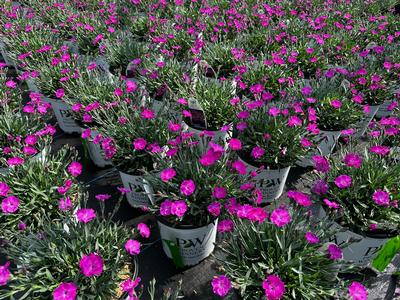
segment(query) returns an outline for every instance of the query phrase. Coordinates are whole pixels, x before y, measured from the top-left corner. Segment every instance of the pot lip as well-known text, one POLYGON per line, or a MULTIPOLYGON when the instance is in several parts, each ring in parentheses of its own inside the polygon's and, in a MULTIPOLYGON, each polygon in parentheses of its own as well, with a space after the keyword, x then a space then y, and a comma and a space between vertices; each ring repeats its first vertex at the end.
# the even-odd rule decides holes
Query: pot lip
MULTIPOLYGON (((337 220, 329 218, 335 224, 341 228, 347 229, 346 231, 359 235, 365 238, 366 237, 376 239, 389 239, 394 237, 400 234, 400 230, 391 230, 393 231, 385 230, 370 230, 366 231, 360 230, 358 229, 357 225, 351 225, 345 224, 347 225, 342 225, 337 222, 337 220)), ((326 212, 325 208, 321 205, 322 210, 323 210, 325 214, 326 212)))
POLYGON ((115 167, 118 172, 123 174, 126 175, 137 177, 144 177, 144 173, 140 174, 133 174, 122 171, 121 169, 116 166, 117 167, 115 167))
POLYGON ((212 224, 216 225, 217 221, 218 221, 218 217, 214 218, 213 219, 212 221, 204 225, 199 226, 191 225, 177 225, 170 222, 164 217, 160 215, 156 215, 156 221, 168 227, 180 230, 190 230, 204 228, 212 224))
MULTIPOLYGON (((219 132, 223 133, 227 133, 228 132, 233 130, 230 130, 226 132, 222 132, 221 129, 200 129, 193 126, 187 122, 188 118, 183 118, 182 122, 186 125, 192 129, 203 132, 205 131, 217 133, 219 132)), ((228 123, 228 125, 233 125, 233 122, 229 122, 231 123, 228 123)))
MULTIPOLYGON (((257 168, 261 168, 255 164, 251 162, 250 162, 243 157, 243 152, 244 151, 240 150, 238 151, 237 151, 239 159, 245 163, 251 166, 252 167, 257 168)), ((277 168, 270 168, 268 167, 264 168, 264 171, 277 171, 289 169, 293 166, 291 164, 290 166, 277 168)), ((264 165, 265 167, 265 164, 261 164, 259 165, 264 165)))

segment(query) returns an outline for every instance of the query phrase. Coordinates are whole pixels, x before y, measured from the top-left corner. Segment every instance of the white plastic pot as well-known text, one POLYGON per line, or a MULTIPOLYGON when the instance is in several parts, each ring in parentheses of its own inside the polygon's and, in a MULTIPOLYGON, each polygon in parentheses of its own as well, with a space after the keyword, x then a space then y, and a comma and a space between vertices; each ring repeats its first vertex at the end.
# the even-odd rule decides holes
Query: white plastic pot
MULTIPOLYGON (((88 152, 91 159, 96 166, 99 167, 103 168, 107 166, 111 166, 112 164, 111 160, 107 160, 104 152, 100 145, 97 143, 92 142, 94 141, 89 140, 88 143, 88 152)), ((90 139, 94 139, 98 134, 99 133, 95 131, 91 131, 90 139)))
POLYGON ((148 181, 142 176, 138 176, 132 175, 119 171, 120 175, 124 188, 131 190, 126 194, 126 196, 129 204, 133 207, 148 207, 150 203, 154 201, 154 193, 153 189, 148 181))
POLYGON ((300 159, 295 163, 298 165, 304 167, 309 167, 313 166, 312 156, 316 155, 329 156, 332 152, 341 134, 341 131, 328 131, 320 130, 320 132, 315 139, 320 140, 318 147, 319 150, 317 150, 311 154, 304 158, 300 159))
POLYGON ((172 227, 166 222, 159 220, 158 224, 164 252, 170 258, 174 260, 177 265, 186 266, 192 266, 197 264, 210 255, 214 250, 216 238, 218 220, 216 219, 214 222, 202 227, 194 228, 176 228, 172 227))
MULTIPOLYGON (((291 166, 285 168, 279 169, 265 169, 260 172, 255 178, 256 182, 256 187, 260 188, 262 192, 263 197, 262 203, 269 203, 278 198, 282 195, 286 182, 291 166)), ((240 160, 246 165, 248 172, 255 171, 259 169, 251 165, 241 159, 240 160)))
POLYGON ((15 62, 9 58, 9 57, 6 51, 6 47, 4 43, 1 40, 0 43, 0 51, 1 55, 3 58, 8 67, 14 67, 17 71, 17 67, 15 62))
POLYGON ((369 112, 369 113, 364 116, 363 120, 360 121, 357 126, 358 129, 356 133, 355 132, 355 137, 360 137, 364 135, 367 130, 369 125, 374 117, 380 109, 381 105, 377 105, 373 106, 369 106, 370 111, 369 112))

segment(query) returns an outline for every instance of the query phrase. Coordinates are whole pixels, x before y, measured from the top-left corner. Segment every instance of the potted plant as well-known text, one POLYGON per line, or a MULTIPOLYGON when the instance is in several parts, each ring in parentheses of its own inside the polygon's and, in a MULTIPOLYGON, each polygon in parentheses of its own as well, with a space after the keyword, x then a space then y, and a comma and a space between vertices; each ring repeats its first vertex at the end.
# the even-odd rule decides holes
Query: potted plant
POLYGON ((282 192, 291 167, 300 159, 306 155, 313 147, 313 137, 307 129, 306 123, 304 117, 293 112, 293 109, 289 109, 281 106, 267 105, 251 111, 246 111, 248 115, 246 119, 236 124, 237 134, 234 136, 241 141, 242 149, 238 152, 241 159, 252 172, 258 170, 257 180, 257 184, 261 189, 263 193, 263 202, 269 202, 280 197, 282 192))
POLYGON ((234 221, 235 225, 233 233, 220 246, 223 254, 217 258, 224 275, 215 278, 212 282, 214 293, 220 296, 226 296, 233 285, 242 299, 329 299, 340 295, 340 291, 345 288, 344 281, 338 277, 338 270, 345 272, 350 270, 350 266, 342 260, 342 246, 325 242, 332 237, 333 233, 326 222, 315 222, 311 220, 305 209, 291 209, 287 207, 278 207, 273 210, 269 219, 262 222, 253 222, 239 218, 234 221))
POLYGON ((68 147, 64 147, 55 154, 51 154, 47 151, 38 159, 31 159, 16 168, 11 168, 9 172, 0 175, 1 187, 1 199, 0 224, 1 238, 7 240, 13 241, 18 230, 36 233, 42 230, 44 226, 42 216, 45 215, 51 220, 60 220, 67 210, 78 206, 77 202, 80 192, 80 188, 76 181, 75 177, 79 175, 81 171, 81 166, 76 160, 77 153, 68 147))
POLYGON ((154 170, 154 160, 151 153, 160 152, 164 152, 163 148, 170 140, 179 135, 180 129, 180 125, 169 120, 166 110, 162 110, 157 113, 145 106, 141 106, 140 103, 127 103, 122 101, 115 106, 109 106, 108 108, 95 112, 100 115, 96 118, 99 124, 95 129, 101 134, 103 138, 100 143, 105 153, 106 158, 110 159, 119 172, 125 189, 128 202, 133 206, 148 206, 152 196, 151 186, 143 176, 145 172, 154 170))
POLYGON ((183 132, 181 143, 175 144, 168 150, 165 157, 158 154, 157 173, 149 174, 148 179, 152 184, 155 193, 150 209, 156 214, 164 251, 168 257, 173 259, 175 264, 179 267, 195 265, 211 254, 213 250, 216 237, 218 218, 222 213, 224 203, 233 202, 242 199, 250 200, 253 196, 254 185, 238 161, 233 158, 230 151, 225 151, 221 145, 211 142, 201 142, 208 147, 201 147, 197 138, 189 137, 183 132))
POLYGON ((400 211, 397 205, 399 198, 399 186, 400 164, 395 160, 396 153, 389 147, 372 142, 362 145, 351 143, 343 148, 337 156, 332 157, 331 162, 316 160, 316 168, 319 172, 319 180, 315 182, 313 189, 314 194, 319 198, 327 214, 336 222, 338 227, 343 227, 348 229, 336 234, 335 241, 340 244, 351 239, 358 241, 344 249, 344 259, 353 261, 357 264, 364 266, 371 261, 380 247, 391 237, 398 234, 399 230, 398 226, 400 215, 400 211))
POLYGON ((223 140, 226 141, 230 134, 231 130, 231 125, 234 120, 237 109, 237 102, 235 98, 236 87, 235 83, 229 80, 223 81, 216 81, 203 76, 195 79, 193 83, 182 88, 180 95, 183 99, 182 105, 187 105, 187 109, 183 111, 184 120, 184 124, 187 130, 199 136, 206 135, 212 136, 213 141, 223 140))
POLYGON ((140 242, 135 239, 139 235, 137 230, 133 230, 118 222, 113 222, 109 216, 97 216, 94 210, 89 208, 82 208, 76 212, 75 218, 71 216, 60 222, 54 222, 44 217, 42 221, 44 225, 40 234, 18 234, 18 244, 14 244, 7 248, 5 253, 10 261, 17 265, 12 277, 2 292, 0 299, 7 299, 24 295, 29 298, 31 297, 60 300, 66 297, 71 300, 84 298, 119 299, 124 295, 131 298, 139 296, 139 287, 138 266, 135 255, 140 251, 140 242))
MULTIPOLYGON (((320 154, 326 156, 330 155, 334 148, 338 139, 343 131, 357 127, 361 127, 360 122, 364 114, 363 107, 354 101, 349 95, 345 85, 340 81, 340 77, 326 78, 311 81, 309 85, 306 85, 300 90, 305 100, 305 105, 304 109, 307 109, 308 115, 308 119, 315 124, 311 130, 316 134, 319 141, 318 150, 320 154)), ((309 157, 298 162, 300 166, 308 166, 312 165, 309 157)))

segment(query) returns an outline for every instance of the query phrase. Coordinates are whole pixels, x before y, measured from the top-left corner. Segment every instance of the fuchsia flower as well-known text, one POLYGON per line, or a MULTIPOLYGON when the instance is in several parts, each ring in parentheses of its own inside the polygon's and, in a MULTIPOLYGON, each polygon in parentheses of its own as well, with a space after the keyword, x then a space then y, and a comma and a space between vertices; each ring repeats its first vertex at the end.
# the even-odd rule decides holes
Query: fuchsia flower
POLYGON ((7 164, 10 166, 15 166, 20 165, 24 163, 24 159, 19 157, 15 157, 11 158, 7 160, 7 164))
POLYGON ((79 162, 75 162, 75 160, 73 163, 72 161, 68 167, 68 171, 71 175, 75 177, 79 176, 82 172, 82 166, 79 162))
POLYGON ((65 94, 64 89, 57 89, 55 93, 56 98, 61 99, 65 94))
POLYGON ((332 100, 330 104, 331 106, 337 109, 338 109, 342 106, 342 102, 341 101, 336 99, 337 100, 332 100))
POLYGON ((134 140, 133 145, 135 150, 144 150, 147 144, 147 141, 145 139, 141 138, 138 138, 134 140))
POLYGON ((97 254, 95 253, 90 253, 92 254, 84 255, 80 261, 79 265, 82 272, 86 277, 99 276, 100 276, 103 271, 103 261, 101 257, 97 254))
POLYGON ((346 165, 347 166, 349 167, 360 168, 362 163, 362 159, 358 154, 354 154, 350 153, 352 154, 347 154, 343 160, 346 165))
POLYGON ((220 276, 213 278, 212 282, 211 283, 213 289, 213 293, 221 297, 225 297, 229 292, 231 288, 231 283, 228 277, 224 275, 220 275, 220 276))
POLYGON ((147 119, 152 119, 156 116, 155 115, 154 111, 153 111, 149 109, 144 109, 142 113, 141 114, 142 118, 147 119))
POLYGON ((6 285, 11 275, 11 274, 9 270, 10 262, 6 262, 5 265, 0 266, 0 286, 2 286, 6 285))
POLYGON ((341 260, 343 257, 343 253, 341 249, 337 245, 332 243, 331 245, 330 243, 327 249, 327 250, 330 256, 329 257, 330 259, 335 260, 341 260))
POLYGON ((194 192, 196 188, 196 186, 193 180, 189 179, 190 180, 185 180, 181 183, 180 187, 180 191, 183 195, 188 196, 192 195, 194 192))
POLYGON ((10 80, 8 81, 7 81, 5 85, 6 85, 6 87, 13 89, 15 89, 17 87, 17 83, 15 81, 11 80, 10 80))
POLYGON ((75 283, 71 282, 67 282, 65 283, 61 283, 53 292, 53 300, 76 300, 77 290, 78 289, 75 283))
POLYGON ((121 290, 127 293, 128 293, 129 296, 133 296, 135 293, 134 289, 138 286, 141 281, 141 278, 139 277, 134 280, 133 280, 129 278, 124 281, 120 284, 121 290))
POLYGON ((233 138, 231 139, 230 139, 229 143, 229 147, 233 150, 240 150, 242 147, 241 141, 238 139, 233 138))
POLYGON ((4 197, 8 195, 6 194, 8 194, 10 189, 8 185, 6 183, 2 182, 0 182, 0 197, 4 197))
POLYGON ((215 187, 212 192, 213 196, 217 199, 223 199, 227 196, 227 192, 225 188, 223 187, 215 187))
POLYGON ((262 148, 257 146, 253 148, 251 152, 251 156, 256 159, 262 158, 261 157, 265 154, 265 150, 262 148))
POLYGON ((167 182, 174 178, 176 176, 176 172, 173 168, 169 168, 162 171, 161 172, 160 177, 162 181, 167 182))
POLYGON ((329 162, 327 158, 323 156, 313 156, 312 159, 314 163, 314 169, 320 172, 325 173, 329 172, 330 168, 330 166, 329 162))
POLYGON ((126 82, 126 90, 128 93, 132 93, 133 92, 137 89, 137 84, 133 81, 129 80, 127 81, 126 82))
POLYGON ((104 202, 106 200, 110 199, 111 197, 111 195, 107 194, 98 194, 94 197, 98 200, 104 202))
POLYGON ((390 203, 390 197, 388 192, 381 190, 376 190, 373 194, 372 198, 375 203, 380 206, 388 206, 390 203))
POLYGON ((148 226, 144 223, 139 223, 137 226, 137 228, 139 232, 140 235, 145 238, 149 238, 150 236, 150 230, 148 226))
POLYGON ((242 161, 238 160, 232 163, 233 170, 234 168, 239 174, 244 175, 247 173, 246 165, 242 162, 242 161))
POLYGON ((231 232, 234 228, 234 224, 232 220, 226 219, 227 220, 222 220, 218 223, 217 230, 217 231, 222 233, 227 232, 231 232))
POLYGON ((79 209, 76 213, 77 218, 79 222, 87 223, 96 218, 96 214, 94 210, 93 209, 89 209, 83 208, 84 209, 79 209))
POLYGON ((303 125, 302 124, 302 120, 297 116, 291 116, 288 120, 287 125, 290 127, 294 127, 303 125))
POLYGON ((379 145, 374 146, 370 147, 369 151, 373 153, 377 154, 381 156, 383 156, 387 155, 390 151, 390 147, 379 145))
POLYGON ((282 227, 291 222, 291 217, 288 210, 284 208, 276 208, 271 214, 270 218, 272 223, 277 226, 280 227, 282 227))
POLYGON ((312 192, 318 195, 322 195, 326 193, 328 191, 329 187, 327 183, 323 180, 319 180, 315 181, 313 186, 312 188, 312 192))
POLYGON ((208 205, 207 209, 210 214, 215 217, 218 217, 220 215, 221 209, 222 204, 216 201, 214 202, 213 202, 209 205, 208 205))
POLYGON ((335 183, 336 185, 339 189, 342 189, 350 187, 352 182, 352 178, 350 176, 346 175, 340 175, 335 179, 335 183))
POLYGON ((182 200, 180 200, 172 202, 171 207, 171 214, 172 214, 180 218, 183 217, 186 212, 188 208, 186 202, 182 200))
POLYGON ((323 201, 325 204, 326 205, 330 208, 335 209, 339 209, 340 207, 341 206, 337 203, 333 201, 327 200, 329 199, 324 199, 323 201))
POLYGON ((312 202, 310 196, 307 195, 298 191, 295 191, 291 190, 287 192, 288 199, 289 198, 293 200, 300 205, 304 207, 307 207, 312 205, 312 202))
POLYGON ((279 276, 275 275, 269 275, 262 283, 262 287, 268 300, 277 300, 281 299, 284 295, 286 290, 284 282, 281 280, 279 276))
POLYGON ((353 300, 368 300, 368 293, 366 289, 361 283, 357 282, 352 282, 349 287, 348 290, 350 297, 353 300))
POLYGON ((310 231, 306 233, 305 237, 307 241, 311 244, 316 244, 320 242, 319 238, 311 232, 310 231))
POLYGON ((12 195, 3 199, 1 206, 2 212, 5 214, 11 214, 16 212, 19 208, 20 202, 18 198, 12 195))
POLYGON ((131 255, 136 255, 140 254, 140 249, 141 245, 140 242, 131 239, 126 242, 124 248, 125 246, 125 250, 131 255))
POLYGON ((63 198, 59 199, 58 206, 58 208, 62 211, 69 211, 72 207, 73 205, 71 199, 68 197, 63 198))

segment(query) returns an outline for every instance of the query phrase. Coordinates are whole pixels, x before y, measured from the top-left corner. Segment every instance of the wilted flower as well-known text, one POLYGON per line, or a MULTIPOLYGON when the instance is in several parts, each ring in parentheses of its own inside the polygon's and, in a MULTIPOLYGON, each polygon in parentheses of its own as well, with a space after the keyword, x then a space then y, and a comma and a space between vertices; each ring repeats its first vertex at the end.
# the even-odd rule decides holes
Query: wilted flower
POLYGON ((314 182, 314 184, 312 188, 312 192, 318 195, 322 195, 326 193, 329 189, 329 187, 327 183, 323 180, 318 180, 314 182))

